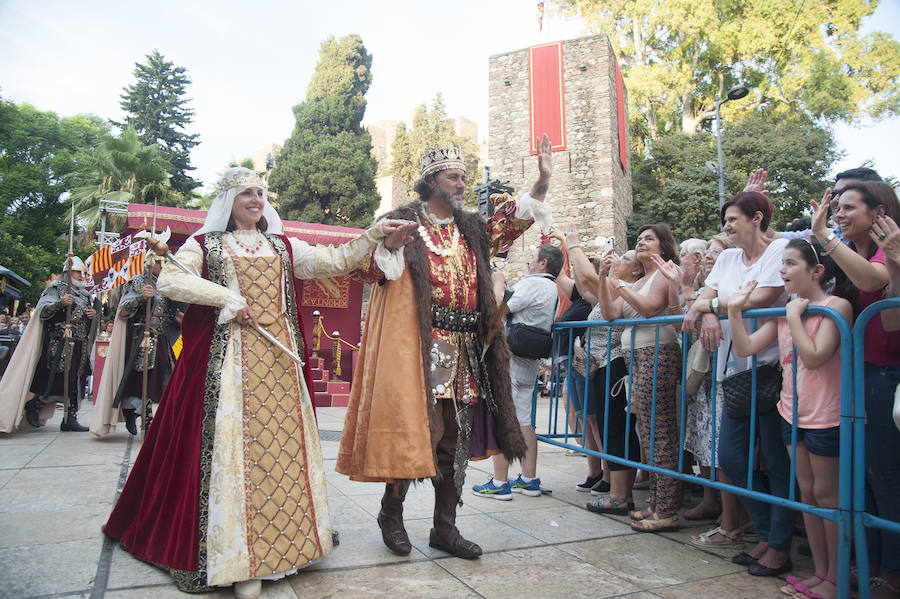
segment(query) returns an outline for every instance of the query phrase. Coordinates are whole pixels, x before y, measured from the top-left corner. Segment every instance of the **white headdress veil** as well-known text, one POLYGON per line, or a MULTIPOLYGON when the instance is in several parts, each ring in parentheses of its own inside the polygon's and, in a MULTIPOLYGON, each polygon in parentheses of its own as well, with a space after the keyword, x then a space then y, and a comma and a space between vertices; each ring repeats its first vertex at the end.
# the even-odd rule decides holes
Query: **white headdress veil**
POLYGON ((231 215, 234 199, 240 193, 251 187, 257 187, 263 190, 263 199, 264 205, 262 215, 267 221, 266 233, 279 234, 283 232, 283 224, 276 211, 267 200, 267 188, 265 183, 259 175, 253 171, 244 167, 233 167, 226 170, 217 183, 216 188, 218 194, 211 206, 203 225, 194 235, 203 234, 214 231, 225 231, 231 215))

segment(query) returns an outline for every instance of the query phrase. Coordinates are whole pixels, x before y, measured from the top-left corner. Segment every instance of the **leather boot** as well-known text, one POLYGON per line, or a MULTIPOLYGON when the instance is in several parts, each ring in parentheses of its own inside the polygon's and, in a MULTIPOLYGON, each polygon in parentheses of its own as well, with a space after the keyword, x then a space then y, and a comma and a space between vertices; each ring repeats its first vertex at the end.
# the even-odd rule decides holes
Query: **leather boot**
POLYGON ((137 417, 136 410, 132 409, 123 409, 122 412, 124 418, 124 422, 127 430, 131 435, 136 436, 137 434, 137 430, 136 421, 137 417))
POLYGON ((400 555, 409 555, 412 547, 407 533, 404 527, 402 516, 404 499, 410 483, 406 481, 395 484, 386 484, 385 492, 381 502, 382 507, 376 519, 381 529, 384 543, 394 553, 400 555))
POLYGON ((69 405, 67 416, 62 423, 60 430, 64 432, 85 432, 89 430, 88 428, 80 424, 77 419, 77 414, 78 408, 76 403, 73 399, 69 405))
POLYGON ((25 403, 25 416, 28 423, 35 428, 39 428, 41 425, 39 419, 39 413, 43 404, 37 396, 25 403))
POLYGON ((463 538, 455 525, 456 512, 459 496, 451 474, 444 474, 440 481, 434 483, 435 492, 434 527, 430 532, 429 546, 448 552, 458 557, 466 559, 476 559, 483 553, 481 547, 474 543, 463 538))

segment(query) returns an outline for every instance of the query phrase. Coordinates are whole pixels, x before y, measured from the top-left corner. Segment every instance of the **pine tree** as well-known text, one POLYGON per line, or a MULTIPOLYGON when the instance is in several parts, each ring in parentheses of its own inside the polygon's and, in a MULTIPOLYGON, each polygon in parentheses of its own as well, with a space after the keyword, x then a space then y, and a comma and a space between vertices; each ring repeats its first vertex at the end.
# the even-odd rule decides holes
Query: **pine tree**
POLYGON ((331 37, 320 46, 320 59, 307 90, 306 100, 293 108, 297 124, 277 158, 269 179, 269 187, 276 195, 282 217, 295 220, 350 226, 366 226, 380 202, 374 181, 377 163, 371 152, 371 136, 361 125, 366 105, 364 96, 371 83, 371 56, 365 48, 360 36, 352 34, 338 39, 331 37))
POLYGON ((137 82, 125 88, 120 105, 127 115, 123 123, 112 123, 123 128, 127 125, 133 126, 143 144, 158 144, 170 165, 169 171, 171 187, 188 199, 193 195, 191 191, 201 185, 187 173, 195 168, 190 165, 190 150, 198 144, 198 134, 186 134, 185 129, 193 120, 194 111, 187 106, 186 88, 191 82, 184 67, 176 67, 173 62, 167 60, 155 49, 147 58, 146 64, 136 63, 134 72, 137 82))
POLYGON ((477 199, 474 188, 480 181, 478 150, 473 141, 457 135, 446 111, 442 94, 438 92, 433 99, 430 110, 425 103, 414 109, 411 129, 403 122, 398 123, 391 149, 392 160, 390 168, 387 173, 400 179, 406 183, 408 189, 412 190, 415 181, 419 178, 420 168, 419 157, 425 149, 454 144, 462 148, 465 158, 467 186, 464 198, 466 205, 476 205, 477 199))

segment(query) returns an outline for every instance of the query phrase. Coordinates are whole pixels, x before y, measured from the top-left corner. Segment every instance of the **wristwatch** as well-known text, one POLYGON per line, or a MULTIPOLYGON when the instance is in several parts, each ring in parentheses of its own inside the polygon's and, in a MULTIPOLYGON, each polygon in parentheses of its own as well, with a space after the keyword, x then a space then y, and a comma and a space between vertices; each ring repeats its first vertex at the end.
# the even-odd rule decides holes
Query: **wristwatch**
POLYGON ((710 311, 715 314, 719 314, 720 301, 718 297, 710 299, 709 304, 710 311))
POLYGON ((829 231, 822 245, 824 247, 835 239, 836 239, 836 237, 832 231, 829 231))

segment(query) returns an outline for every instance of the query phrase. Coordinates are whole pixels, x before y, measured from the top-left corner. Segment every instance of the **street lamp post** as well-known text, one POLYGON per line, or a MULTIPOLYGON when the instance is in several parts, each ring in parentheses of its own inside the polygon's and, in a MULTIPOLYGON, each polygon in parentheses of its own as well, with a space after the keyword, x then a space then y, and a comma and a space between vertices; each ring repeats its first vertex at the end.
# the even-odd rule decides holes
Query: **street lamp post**
POLYGON ((716 138, 717 142, 717 170, 718 182, 719 204, 720 211, 725 202, 725 179, 722 144, 722 122, 720 112, 720 105, 730 100, 736 100, 745 97, 749 92, 748 88, 738 85, 728 90, 726 98, 720 101, 717 93, 714 98, 715 104, 716 138))

